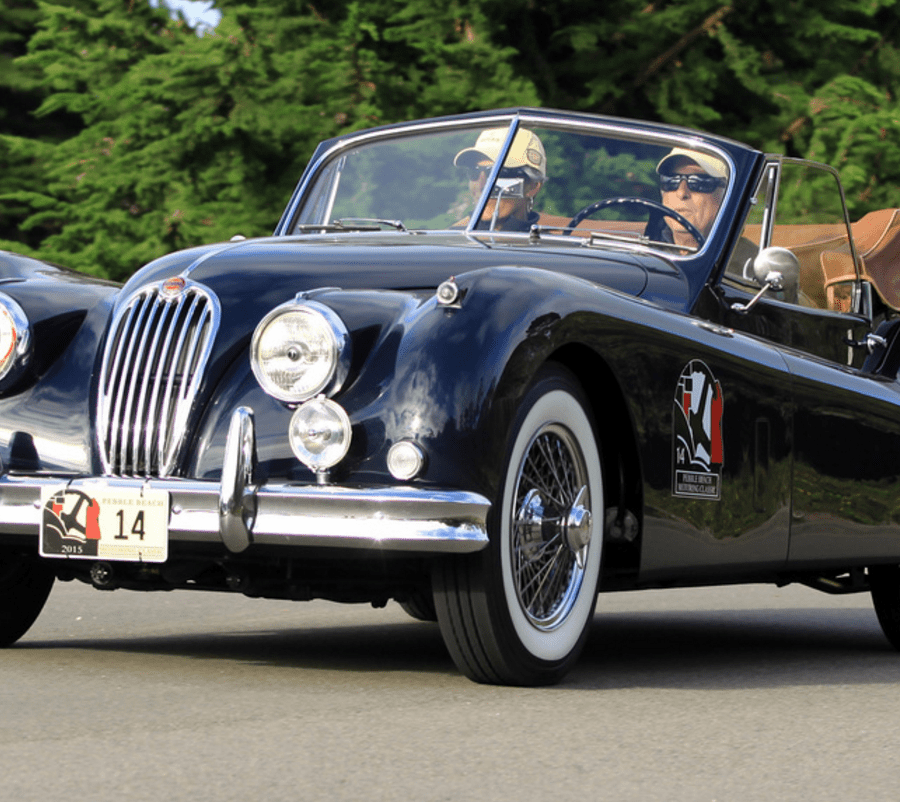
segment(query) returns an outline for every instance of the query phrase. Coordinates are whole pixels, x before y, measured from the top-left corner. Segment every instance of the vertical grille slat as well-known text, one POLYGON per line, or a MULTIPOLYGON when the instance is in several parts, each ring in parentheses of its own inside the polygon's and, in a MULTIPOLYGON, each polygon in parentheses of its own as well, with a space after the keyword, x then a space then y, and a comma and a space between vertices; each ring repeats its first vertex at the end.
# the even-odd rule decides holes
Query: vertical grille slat
POLYGON ((167 328, 167 320, 169 313, 169 304, 160 309, 160 315, 153 328, 153 336, 147 349, 143 372, 140 378, 140 390, 134 411, 131 436, 132 436, 131 452, 134 466, 143 466, 143 470, 138 472, 146 474, 152 473, 152 467, 144 447, 151 424, 150 413, 148 406, 148 394, 152 396, 154 366, 159 360, 159 344, 167 328))
POLYGON ((102 363, 99 386, 97 436, 104 473, 109 475, 149 477, 170 475, 176 468, 186 437, 186 432, 220 320, 220 309, 216 296, 194 282, 178 279, 171 283, 149 285, 137 291, 119 309, 112 322, 102 363))
MULTIPOLYGON (((168 426, 159 428, 158 434, 157 451, 158 457, 161 464, 167 462, 170 442, 177 431, 179 423, 177 413, 181 399, 178 398, 178 382, 184 380, 183 373, 183 362, 186 351, 185 342, 189 334, 190 326, 190 316, 179 319, 178 332, 178 339, 172 352, 168 355, 169 359, 167 371, 160 370, 160 385, 165 380, 160 412, 160 418, 168 421, 168 426)), ((195 307, 193 303, 189 312, 195 307)))
MULTIPOLYGON (((146 426, 143 437, 143 460, 146 465, 153 466, 153 459, 156 453, 153 447, 157 426, 160 419, 160 381, 152 381, 152 390, 148 404, 146 419, 146 426)), ((165 336, 161 344, 158 361, 160 373, 164 376, 171 356, 172 343, 175 332, 175 326, 167 326, 165 332, 165 336)), ((148 384, 151 378, 148 376, 148 384)))
POLYGON ((129 460, 130 433, 134 431, 136 425, 134 408, 136 396, 139 390, 142 366, 148 362, 147 343, 159 316, 159 310, 148 305, 147 310, 146 323, 140 326, 140 331, 137 345, 132 354, 133 360, 130 366, 130 370, 122 386, 125 400, 124 409, 121 415, 121 430, 119 438, 119 447, 118 462, 122 465, 132 464, 132 469, 131 473, 140 474, 139 466, 133 464, 129 460))
POLYGON ((139 328, 147 309, 146 304, 141 303, 139 298, 133 308, 129 310, 129 314, 122 329, 121 333, 117 332, 117 339, 118 347, 115 352, 114 369, 111 373, 107 394, 113 404, 110 417, 107 423, 108 431, 108 453, 113 454, 117 453, 119 446, 119 438, 123 435, 122 416, 122 405, 128 394, 123 390, 122 383, 127 381, 127 377, 131 360, 134 356, 133 350, 127 348, 127 343, 139 328))
MULTIPOLYGON (((186 349, 180 352, 179 356, 183 359, 182 374, 185 378, 180 386, 180 397, 173 416, 172 434, 183 431, 188 423, 189 406, 185 401, 196 396, 203 373, 197 365, 201 356, 201 343, 205 341, 211 326, 210 310, 206 308, 190 309, 188 329, 193 332, 191 341, 186 349)), ((164 452, 167 463, 174 462, 177 444, 173 439, 164 452)))

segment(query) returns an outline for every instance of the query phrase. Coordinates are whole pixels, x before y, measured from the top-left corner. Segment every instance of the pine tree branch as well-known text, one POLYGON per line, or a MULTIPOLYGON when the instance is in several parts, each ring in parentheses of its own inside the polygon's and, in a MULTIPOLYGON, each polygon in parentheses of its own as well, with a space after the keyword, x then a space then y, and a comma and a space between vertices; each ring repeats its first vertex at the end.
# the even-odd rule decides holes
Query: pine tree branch
MULTIPOLYGON (((892 40, 898 24, 895 20, 888 28, 876 41, 871 48, 862 55, 857 63, 854 67, 848 74, 852 76, 858 75, 868 64, 872 57, 876 55, 878 51, 888 40, 892 40)), ((787 142, 793 138, 805 125, 811 121, 810 116, 804 115, 795 120, 784 129, 780 137, 782 142, 787 142)))
POLYGON ((670 48, 651 62, 632 84, 632 88, 637 89, 646 83, 669 62, 673 60, 692 43, 699 37, 712 31, 720 24, 726 15, 732 11, 732 7, 727 5, 720 8, 704 20, 699 26, 685 34, 670 48))

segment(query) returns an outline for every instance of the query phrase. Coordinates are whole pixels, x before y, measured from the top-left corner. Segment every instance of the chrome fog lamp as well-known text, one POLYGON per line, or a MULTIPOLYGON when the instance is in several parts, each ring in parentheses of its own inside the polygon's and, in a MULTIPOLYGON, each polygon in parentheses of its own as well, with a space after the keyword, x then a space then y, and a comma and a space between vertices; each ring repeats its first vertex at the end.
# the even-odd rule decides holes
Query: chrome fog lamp
POLYGON ((4 380, 14 369, 27 363, 31 345, 31 335, 29 323, 27 317, 19 304, 6 294, 0 292, 0 383, 4 380))
POLYGON ((421 473, 425 464, 425 456, 423 451, 416 443, 409 441, 399 441, 390 447, 387 457, 387 467, 394 478, 405 481, 412 479, 421 473))
POLYGON ((289 437, 291 448, 299 460, 316 473, 326 471, 341 461, 348 452, 351 438, 351 427, 348 415, 337 403, 321 395, 299 406, 293 414, 289 430, 289 437))
POLYGON ((338 390, 347 376, 350 358, 350 341, 348 332, 340 318, 328 307, 313 301, 293 301, 273 309, 257 326, 251 342, 251 364, 254 374, 265 392, 284 402, 299 403, 321 393, 331 394, 338 390))

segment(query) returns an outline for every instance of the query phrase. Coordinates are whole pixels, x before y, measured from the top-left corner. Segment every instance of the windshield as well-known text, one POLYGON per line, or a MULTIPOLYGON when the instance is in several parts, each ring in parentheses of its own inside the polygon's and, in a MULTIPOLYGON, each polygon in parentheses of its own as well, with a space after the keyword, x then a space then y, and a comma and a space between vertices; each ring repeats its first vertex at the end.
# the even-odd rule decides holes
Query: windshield
POLYGON ((512 137, 510 126, 457 128, 391 134, 350 146, 336 153, 318 172, 306 190, 293 232, 350 229, 448 230, 453 229, 609 237, 661 243, 674 251, 697 251, 715 225, 730 178, 728 164, 719 154, 634 132, 564 128, 521 123, 512 137))

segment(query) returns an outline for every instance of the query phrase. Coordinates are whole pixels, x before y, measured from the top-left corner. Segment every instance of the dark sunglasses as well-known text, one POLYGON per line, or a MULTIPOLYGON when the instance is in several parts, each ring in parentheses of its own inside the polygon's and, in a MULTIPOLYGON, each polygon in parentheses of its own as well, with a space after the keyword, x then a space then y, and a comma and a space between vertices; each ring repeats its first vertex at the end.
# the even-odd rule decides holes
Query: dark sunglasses
POLYGON ((724 179, 718 178, 703 174, 679 174, 660 174, 659 179, 659 183, 660 189, 664 192, 670 192, 678 190, 682 181, 686 182, 688 189, 692 192, 708 194, 713 192, 719 187, 724 185, 724 179))
MULTIPOLYGON (((487 167, 482 167, 477 166, 464 168, 469 181, 476 182, 481 178, 482 174, 489 173, 493 166, 487 167)), ((522 168, 501 168, 499 175, 500 178, 529 178, 528 174, 522 168)))

